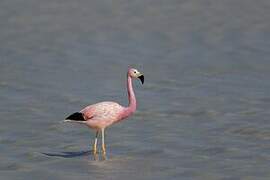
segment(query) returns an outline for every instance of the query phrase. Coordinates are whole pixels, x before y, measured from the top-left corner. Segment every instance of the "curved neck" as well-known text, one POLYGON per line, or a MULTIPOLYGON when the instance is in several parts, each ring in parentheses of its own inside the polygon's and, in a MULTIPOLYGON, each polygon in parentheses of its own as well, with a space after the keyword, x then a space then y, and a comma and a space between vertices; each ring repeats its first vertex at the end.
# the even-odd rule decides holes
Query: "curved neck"
POLYGON ((127 82, 128 98, 129 102, 128 109, 133 112, 136 110, 136 99, 132 84, 132 79, 128 74, 127 77, 127 82))

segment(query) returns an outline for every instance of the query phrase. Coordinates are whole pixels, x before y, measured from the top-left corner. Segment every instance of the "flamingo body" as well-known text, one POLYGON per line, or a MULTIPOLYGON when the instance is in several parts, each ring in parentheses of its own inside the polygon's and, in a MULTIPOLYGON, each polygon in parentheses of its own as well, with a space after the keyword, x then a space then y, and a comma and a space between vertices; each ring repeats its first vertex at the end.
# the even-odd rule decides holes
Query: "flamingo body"
POLYGON ((123 119, 125 113, 125 107, 122 106, 115 102, 107 101, 103 102, 97 103, 96 104, 90 105, 86 107, 82 110, 80 112, 82 113, 84 118, 86 122, 85 122, 88 127, 98 130, 105 128, 123 119))
POLYGON ((131 115, 136 111, 136 105, 137 107, 136 99, 132 85, 132 78, 139 78, 142 82, 143 84, 144 80, 144 76, 137 70, 132 68, 128 70, 127 77, 127 86, 129 103, 128 107, 126 107, 122 106, 115 102, 109 101, 100 102, 95 104, 90 105, 86 107, 79 112, 74 113, 67 117, 65 121, 68 122, 77 122, 85 124, 90 128, 97 130, 96 131, 96 137, 95 142, 93 148, 95 154, 97 144, 97 140, 98 132, 102 130, 102 146, 103 152, 105 152, 104 133, 105 128, 124 119, 125 119, 131 115))

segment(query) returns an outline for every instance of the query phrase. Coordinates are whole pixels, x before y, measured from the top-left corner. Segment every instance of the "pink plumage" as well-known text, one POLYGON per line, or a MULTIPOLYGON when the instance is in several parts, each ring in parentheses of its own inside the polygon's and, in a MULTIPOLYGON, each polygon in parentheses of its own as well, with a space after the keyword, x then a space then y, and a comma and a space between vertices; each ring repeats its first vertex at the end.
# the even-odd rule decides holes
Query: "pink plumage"
POLYGON ((98 130, 104 128, 105 128, 116 122, 117 122, 122 119, 122 114, 126 113, 125 112, 125 108, 117 103, 113 102, 102 102, 91 105, 87 106, 87 107, 80 111, 83 115, 83 116, 86 121, 87 122, 85 122, 88 127, 98 130))
POLYGON ((67 117, 65 121, 68 122, 75 122, 82 123, 88 126, 88 127, 96 130, 96 137, 93 146, 93 153, 96 154, 97 150, 97 141, 98 135, 101 130, 102 134, 102 150, 105 155, 106 151, 104 139, 104 134, 105 128, 128 117, 133 114, 136 110, 137 103, 132 84, 132 78, 139 78, 143 84, 144 80, 144 75, 134 68, 129 68, 127 75, 127 86, 129 105, 126 107, 119 105, 118 103, 109 101, 101 102, 87 106, 79 112, 74 113, 67 117))

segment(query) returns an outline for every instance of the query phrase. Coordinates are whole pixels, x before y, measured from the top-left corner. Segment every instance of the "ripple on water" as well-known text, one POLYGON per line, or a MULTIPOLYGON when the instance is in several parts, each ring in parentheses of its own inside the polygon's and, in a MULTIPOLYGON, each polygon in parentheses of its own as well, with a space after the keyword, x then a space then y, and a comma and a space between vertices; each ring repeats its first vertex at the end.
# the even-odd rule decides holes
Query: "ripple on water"
POLYGON ((8 145, 16 143, 16 139, 15 138, 1 137, 0 138, 0 143, 3 145, 8 145))
POLYGON ((248 126, 244 127, 236 128, 231 128, 226 131, 232 134, 238 135, 246 137, 251 137, 262 140, 269 140, 270 138, 270 130, 262 129, 252 126, 248 126))
POLYGON ((0 171, 19 171, 26 170, 27 168, 20 164, 21 163, 13 162, 6 162, 4 163, 0 163, 0 171))
POLYGON ((171 119, 185 117, 203 117, 201 116, 216 117, 218 116, 222 113, 213 109, 205 110, 199 109, 195 109, 193 110, 177 110, 163 111, 165 110, 159 111, 149 111, 151 110, 143 111, 138 111, 136 114, 137 117, 142 117, 147 118, 145 117, 158 118, 164 118, 166 117, 171 119))

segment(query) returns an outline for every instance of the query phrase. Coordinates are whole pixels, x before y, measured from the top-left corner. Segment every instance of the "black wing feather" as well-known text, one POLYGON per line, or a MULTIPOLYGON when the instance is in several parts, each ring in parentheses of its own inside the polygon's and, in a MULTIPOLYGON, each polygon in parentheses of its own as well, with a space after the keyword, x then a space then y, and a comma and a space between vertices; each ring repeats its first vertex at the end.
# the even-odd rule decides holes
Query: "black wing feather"
POLYGON ((82 113, 80 112, 76 112, 72 114, 65 119, 67 120, 70 119, 68 120, 81 121, 85 121, 85 120, 82 113))

